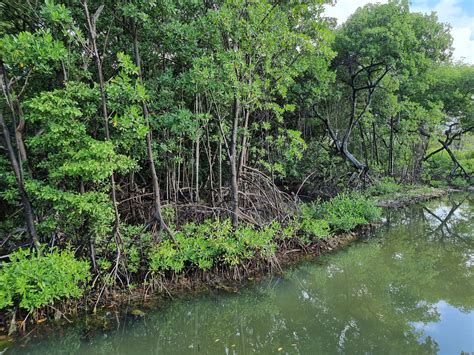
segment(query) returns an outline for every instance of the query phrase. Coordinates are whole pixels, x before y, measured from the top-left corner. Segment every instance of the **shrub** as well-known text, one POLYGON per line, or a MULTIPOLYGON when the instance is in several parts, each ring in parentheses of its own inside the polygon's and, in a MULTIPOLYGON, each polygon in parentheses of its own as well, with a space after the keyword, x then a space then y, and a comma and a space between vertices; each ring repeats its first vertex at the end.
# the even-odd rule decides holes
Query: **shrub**
POLYGON ((330 234, 330 228, 329 223, 325 220, 320 218, 321 214, 317 208, 317 204, 306 204, 302 206, 301 224, 300 228, 304 233, 320 238, 327 238, 330 234))
MULTIPOLYGON (((381 209, 376 206, 372 200, 359 193, 341 193, 331 200, 323 203, 314 203, 307 205, 306 215, 313 220, 325 220, 333 230, 349 231, 360 225, 374 222, 380 219, 381 209)), ((308 229, 313 225, 309 224, 308 229)))
POLYGON ((373 222, 380 218, 380 209, 375 206, 373 202, 360 194, 342 194, 328 202, 303 205, 301 218, 292 220, 284 227, 276 221, 262 228, 243 224, 234 232, 230 220, 206 220, 202 224, 188 223, 174 236, 176 242, 170 240, 166 240, 153 247, 148 255, 149 267, 152 272, 168 271, 181 272, 187 267, 195 267, 203 270, 207 270, 217 265, 238 265, 245 261, 255 257, 267 259, 275 255, 278 247, 277 241, 296 237, 296 232, 301 229, 304 233, 299 239, 301 243, 309 243, 309 236, 324 238, 329 236, 331 228, 337 230, 350 230, 361 224, 373 222))
POLYGON ((464 188, 468 186, 469 186, 469 182, 464 178, 459 176, 455 178, 451 181, 452 186, 456 187, 457 188, 464 188))
POLYGON ((274 223, 270 225, 265 227, 261 230, 257 230, 250 226, 246 226, 242 228, 237 229, 236 233, 236 239, 244 242, 245 246, 263 258, 268 258, 274 255, 277 249, 277 246, 273 239, 277 233, 278 229, 282 227, 278 224, 274 223))
POLYGON ((373 201, 358 193, 349 193, 351 194, 342 193, 322 205, 325 216, 331 227, 332 227, 338 230, 348 231, 360 225, 374 222, 380 219, 381 215, 381 209, 376 206, 373 201))
POLYGON ((42 255, 25 249, 20 249, 10 255, 10 262, 2 262, 0 272, 0 309, 17 306, 27 310, 32 311, 46 305, 52 304, 55 300, 80 297, 83 293, 85 283, 90 279, 89 262, 75 259, 73 254, 70 250, 60 251, 54 249, 42 255))
POLYGON ((326 220, 322 219, 303 219, 301 226, 301 230, 306 233, 307 233, 319 238, 325 238, 329 236, 330 234, 330 228, 329 224, 326 220))
POLYGON ((385 177, 379 181, 375 184, 371 186, 367 189, 368 194, 372 196, 377 196, 391 194, 401 191, 402 187, 401 185, 396 182, 393 178, 389 177, 385 177))
POLYGON ((225 264, 233 266, 241 264, 242 261, 250 259, 255 256, 255 251, 248 248, 245 244, 244 240, 236 238, 231 233, 225 237, 221 238, 215 240, 217 246, 222 253, 220 257, 220 261, 225 264))
POLYGON ((428 180, 430 186, 434 187, 435 188, 439 188, 448 186, 446 181, 434 180, 428 180))
POLYGON ((183 226, 181 231, 177 232, 174 236, 175 242, 168 240, 163 241, 152 249, 149 255, 150 263, 150 270, 154 271, 165 270, 171 270, 175 272, 182 271, 186 265, 192 265, 204 270, 210 269, 218 260, 220 254, 222 254, 222 243, 217 242, 221 239, 227 240, 232 230, 231 222, 225 221, 224 222, 207 220, 201 224, 189 223, 183 226))
POLYGON ((241 225, 234 234, 230 220, 219 221, 207 220, 200 224, 190 223, 183 226, 182 230, 175 234, 176 243, 169 240, 164 241, 153 248, 149 254, 150 270, 155 272, 169 270, 180 273, 186 266, 192 266, 207 270, 219 264, 237 265, 257 255, 263 258, 270 258, 276 251, 277 245, 274 240, 282 228, 279 223, 273 223, 261 229, 248 225, 241 225))
POLYGON ((185 265, 185 261, 183 253, 181 253, 176 243, 169 240, 165 240, 151 250, 149 257, 150 266, 150 270, 155 272, 161 270, 172 270, 178 272, 182 270, 185 265))
MULTIPOLYGON (((138 273, 144 271, 146 272, 147 265, 145 264, 147 252, 153 244, 153 236, 151 232, 147 230, 146 225, 134 225, 123 223, 121 227, 122 251, 123 257, 127 259, 126 265, 127 269, 130 273, 138 273)), ((98 255, 104 255, 105 251, 110 252, 114 252, 115 246, 110 244, 107 251, 105 248, 97 248, 98 255)), ((104 270, 109 270, 112 265, 110 262, 108 266, 108 268, 104 270)))

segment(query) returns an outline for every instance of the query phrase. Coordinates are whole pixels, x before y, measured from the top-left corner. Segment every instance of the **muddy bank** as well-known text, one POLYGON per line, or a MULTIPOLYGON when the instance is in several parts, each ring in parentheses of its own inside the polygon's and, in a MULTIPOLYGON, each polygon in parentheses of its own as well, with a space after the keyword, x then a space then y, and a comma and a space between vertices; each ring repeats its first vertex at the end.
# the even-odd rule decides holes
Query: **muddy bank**
POLYGON ((380 207, 385 208, 401 208, 409 206, 414 204, 431 200, 437 198, 442 197, 453 190, 447 189, 432 188, 428 190, 425 188, 419 188, 421 189, 416 189, 399 192, 387 197, 383 196, 379 198, 376 204, 380 207))
MULTIPOLYGON (((62 302, 38 311, 36 315, 30 315, 25 323, 26 314, 17 314, 15 321, 19 332, 14 336, 20 339, 38 327, 54 327, 59 323, 51 320, 61 318, 60 324, 66 324, 83 318, 96 319, 101 324, 103 320, 131 310, 139 310, 150 306, 152 307, 181 295, 212 289, 221 289, 231 292, 235 292, 247 282, 256 282, 264 275, 270 273, 279 274, 284 267, 328 253, 339 250, 361 237, 373 231, 376 225, 366 225, 347 233, 339 233, 325 239, 313 239, 309 245, 301 245, 296 239, 282 244, 273 258, 264 260, 260 259, 251 260, 241 265, 234 267, 221 266, 207 271, 196 269, 190 269, 180 274, 164 274, 146 278, 145 282, 137 285, 131 289, 113 288, 102 290, 97 288, 91 289, 81 300, 62 302), (92 317, 95 307, 97 311, 92 317)), ((421 188, 423 189, 397 193, 387 198, 381 197, 376 204, 381 207, 400 208, 446 195, 450 190, 421 188)), ((12 314, 2 314, 0 325, 0 333, 6 334, 11 327, 12 314)), ((96 320, 90 322, 96 325, 96 320)))
POLYGON ((45 336, 49 333, 69 324, 82 321, 93 332, 98 329, 103 329, 113 324, 118 315, 126 314, 133 317, 139 317, 148 309, 160 306, 182 296, 204 292, 211 289, 219 289, 228 292, 236 292, 247 283, 257 282, 268 273, 280 274, 284 268, 299 263, 304 260, 309 260, 324 254, 336 251, 374 230, 378 225, 366 225, 358 228, 351 232, 337 234, 325 239, 314 239, 310 244, 303 246, 297 243, 296 239, 288 244, 281 246, 273 258, 266 260, 252 260, 239 266, 216 268, 206 271, 191 269, 184 273, 168 275, 156 276, 131 290, 127 290, 115 288, 106 290, 100 295, 100 289, 92 289, 81 299, 62 302, 39 310, 33 315, 29 315, 18 312, 14 319, 11 313, 0 314, 0 349, 11 341, 22 342, 31 334, 38 332, 45 336), (11 337, 7 336, 8 331, 12 329, 12 319, 15 323, 16 332, 11 337))
MULTIPOLYGON (((234 267, 224 266, 205 271, 193 268, 181 273, 156 276, 132 291, 114 290, 104 293, 99 304, 99 309, 118 309, 125 305, 138 306, 145 303, 153 303, 178 297, 184 294, 203 291, 211 288, 222 289, 234 292, 246 282, 257 280, 270 273, 278 274, 282 272, 284 268, 318 256, 339 250, 354 241, 367 235, 380 225, 372 224, 358 227, 353 231, 345 233, 339 233, 324 239, 313 239, 309 245, 302 245, 295 239, 280 246, 274 257, 267 259, 254 259, 234 267)), ((91 304, 97 300, 97 292, 90 292, 88 299, 89 309, 92 309, 91 304)))

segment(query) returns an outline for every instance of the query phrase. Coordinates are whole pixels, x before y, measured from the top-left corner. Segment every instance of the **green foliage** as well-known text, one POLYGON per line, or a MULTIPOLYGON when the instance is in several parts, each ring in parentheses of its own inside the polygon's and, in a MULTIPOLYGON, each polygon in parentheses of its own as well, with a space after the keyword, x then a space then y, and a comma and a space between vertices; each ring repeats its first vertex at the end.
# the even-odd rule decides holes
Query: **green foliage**
POLYGON ((176 272, 181 272, 187 267, 193 267, 206 270, 218 265, 238 265, 245 261, 255 257, 268 259, 275 255, 278 248, 278 240, 295 238, 299 230, 304 234, 298 238, 301 243, 308 243, 310 236, 321 238, 330 237, 331 229, 348 231, 360 225, 370 223, 379 220, 381 211, 373 202, 361 194, 357 193, 339 195, 328 202, 307 204, 302 206, 302 213, 299 221, 290 221, 286 227, 282 227, 280 223, 275 222, 259 229, 250 225, 242 225, 233 233, 230 220, 219 221, 207 220, 201 224, 190 223, 183 226, 181 231, 176 232, 174 236, 176 243, 170 240, 165 240, 150 250, 149 257, 150 270, 155 272, 170 270, 176 272))
POLYGON ((349 231, 360 225, 366 224, 378 221, 381 215, 381 209, 375 205, 373 201, 360 193, 341 193, 329 201, 321 203, 315 202, 306 206, 306 214, 315 219, 321 219, 326 221, 333 230, 349 231))
MULTIPOLYGON (((147 230, 146 226, 142 225, 122 224, 121 226, 122 252, 126 261, 127 271, 132 274, 136 275, 142 273, 146 273, 148 267, 146 261, 148 252, 154 243, 152 233, 147 230)), ((101 267, 102 270, 110 270, 112 263, 104 263, 101 267)), ((109 245, 109 249, 102 252, 114 252, 115 245, 109 245)))
MULTIPOLYGON (((284 178, 291 174, 295 174, 297 164, 302 158, 307 146, 299 131, 279 129, 276 137, 269 135, 266 136, 264 146, 260 147, 254 147, 250 150, 256 158, 261 157, 258 162, 264 169, 272 175, 284 178)), ((269 122, 263 122, 262 125, 263 130, 266 130, 265 125, 269 122)))
POLYGON ((330 234, 330 228, 329 224, 326 220, 321 218, 321 216, 318 211, 315 207, 316 203, 311 204, 303 204, 301 207, 301 216, 300 227, 303 232, 318 238, 327 238, 330 234))
POLYGON ((0 39, 0 51, 2 60, 6 63, 15 67, 16 70, 21 71, 27 68, 34 69, 39 72, 46 73, 52 73, 55 64, 53 63, 66 56, 67 52, 62 42, 55 40, 49 31, 42 30, 35 33, 27 32, 21 32, 15 36, 6 36, 0 39))
POLYGON ((150 270, 156 272, 162 270, 172 270, 175 272, 181 271, 184 267, 185 260, 183 255, 179 253, 179 251, 175 243, 169 240, 162 241, 162 242, 150 252, 149 257, 150 270))
POLYGON ((458 176, 459 177, 454 178, 451 182, 452 186, 456 187, 457 188, 464 188, 469 186, 469 182, 467 180, 463 178, 458 176))
POLYGON ((237 265, 256 256, 265 259, 271 258, 277 250, 276 238, 282 229, 280 225, 276 222, 259 229, 249 225, 242 225, 233 233, 230 220, 218 221, 207 220, 200 224, 189 223, 183 226, 182 230, 174 234, 176 244, 170 240, 165 240, 151 250, 149 255, 150 269, 155 272, 169 270, 180 272, 186 267, 196 267, 203 270, 207 270, 218 265, 237 265))
POLYGON ((84 291, 85 284, 90 278, 89 263, 75 259, 73 253, 68 250, 60 251, 56 249, 47 251, 43 248, 44 256, 25 249, 20 249, 10 255, 10 261, 1 263, 0 274, 0 309, 18 307, 31 311, 53 303, 58 300, 80 297, 84 291))
MULTIPOLYGON (((460 188, 465 187, 471 183, 470 179, 463 174, 459 168, 455 174, 451 177, 451 172, 454 166, 454 164, 447 151, 444 150, 432 156, 424 165, 424 172, 423 179, 433 185, 452 185, 460 188)), ((458 161, 468 174, 473 175, 474 171, 474 136, 472 135, 466 134, 462 141, 451 147, 453 153, 458 161)))
POLYGON ((97 90, 92 90, 79 83, 70 83, 65 89, 42 93, 28 101, 26 105, 28 109, 26 117, 28 123, 39 125, 43 130, 42 134, 30 138, 27 142, 33 153, 38 155, 47 153, 47 159, 38 162, 38 167, 46 170, 54 181, 70 178, 81 178, 85 181, 100 182, 108 178, 112 172, 117 171, 124 173, 132 170, 135 166, 134 162, 129 157, 116 153, 113 143, 95 139, 89 134, 87 124, 93 118, 89 116, 89 107, 82 108, 80 102, 97 94, 97 90))
POLYGON ((114 216, 113 212, 113 208, 107 193, 90 191, 83 193, 69 191, 65 191, 46 185, 34 180, 29 180, 26 185, 27 190, 35 200, 35 204, 39 210, 43 209, 48 209, 56 213, 51 214, 39 224, 39 231, 47 235, 51 233, 58 232, 66 233, 70 237, 82 238, 78 231, 84 226, 96 238, 105 238, 110 232, 114 216))
POLYGON ((378 196, 392 194, 399 192, 403 188, 402 185, 398 184, 392 177, 384 177, 371 186, 367 189, 367 193, 372 196, 378 196))
POLYGON ((355 54, 359 65, 381 62, 389 66, 394 70, 398 70, 400 74, 407 75, 411 72, 422 72, 434 61, 449 57, 452 37, 446 30, 446 25, 437 21, 436 14, 425 15, 420 13, 413 13, 409 11, 409 2, 402 0, 398 0, 383 4, 370 4, 360 8, 346 21, 337 34, 335 43, 338 54, 341 58, 348 58, 355 54), (426 37, 428 32, 431 37, 426 37))
POLYGON ((281 227, 276 222, 258 230, 249 226, 245 226, 238 229, 235 234, 237 240, 242 240, 245 246, 251 251, 255 252, 256 255, 263 258, 269 258, 273 256, 277 249, 277 244, 273 241, 276 236, 277 232, 281 227))
POLYGON ((318 238, 325 238, 330 236, 330 227, 328 221, 322 219, 314 218, 311 212, 311 208, 305 205, 303 209, 301 225, 301 230, 305 233, 314 236, 318 238))
POLYGON ((454 118, 463 128, 468 128, 474 126, 474 101, 472 98, 472 89, 474 86, 474 66, 457 62, 456 64, 445 64, 441 65, 433 71, 433 83, 432 88, 428 94, 432 100, 442 103, 444 112, 449 123, 454 118))

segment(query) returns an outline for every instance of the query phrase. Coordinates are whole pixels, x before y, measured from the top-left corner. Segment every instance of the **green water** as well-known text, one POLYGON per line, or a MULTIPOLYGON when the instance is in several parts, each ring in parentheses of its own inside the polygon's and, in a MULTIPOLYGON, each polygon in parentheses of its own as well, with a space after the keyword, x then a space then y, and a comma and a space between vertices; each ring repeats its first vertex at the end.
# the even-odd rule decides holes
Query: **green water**
POLYGON ((355 243, 346 249, 287 270, 282 276, 267 277, 263 281, 244 287, 236 293, 213 292, 172 300, 153 310, 147 310, 145 317, 121 316, 118 323, 113 318, 109 321, 112 329, 91 331, 85 323, 57 329, 46 336, 34 333, 6 353, 159 354, 335 354, 381 354, 457 354, 474 351, 474 194, 453 194, 447 198, 400 210, 388 210, 384 213, 387 224, 365 240, 355 243))

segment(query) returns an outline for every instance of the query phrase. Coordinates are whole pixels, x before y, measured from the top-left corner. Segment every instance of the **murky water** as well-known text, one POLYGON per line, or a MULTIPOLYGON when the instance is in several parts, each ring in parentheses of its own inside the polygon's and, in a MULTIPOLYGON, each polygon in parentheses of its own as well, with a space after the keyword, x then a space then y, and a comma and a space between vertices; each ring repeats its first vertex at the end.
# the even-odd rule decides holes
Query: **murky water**
POLYGON ((388 223, 367 240, 355 243, 346 249, 285 271, 281 277, 268 277, 264 281, 245 287, 237 293, 212 292, 207 294, 174 300, 153 311, 148 311, 143 318, 123 317, 118 325, 112 330, 90 333, 84 324, 62 328, 40 341, 31 334, 28 342, 6 351, 11 353, 156 354, 334 354, 338 353, 391 354, 457 354, 474 352, 474 194, 453 194, 447 198, 398 211, 388 210, 385 217, 388 223))

